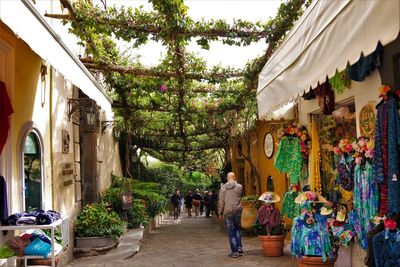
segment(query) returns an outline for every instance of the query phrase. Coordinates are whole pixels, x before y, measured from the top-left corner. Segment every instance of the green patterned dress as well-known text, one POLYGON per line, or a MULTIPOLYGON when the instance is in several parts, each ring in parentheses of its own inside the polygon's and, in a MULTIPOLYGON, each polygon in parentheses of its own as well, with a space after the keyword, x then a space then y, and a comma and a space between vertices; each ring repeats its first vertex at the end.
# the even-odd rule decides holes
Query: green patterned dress
POLYGON ((284 136, 281 140, 279 146, 278 152, 274 162, 275 167, 281 172, 287 173, 290 177, 290 183, 294 184, 299 182, 301 174, 303 162, 301 151, 300 143, 300 139, 296 137, 284 136))

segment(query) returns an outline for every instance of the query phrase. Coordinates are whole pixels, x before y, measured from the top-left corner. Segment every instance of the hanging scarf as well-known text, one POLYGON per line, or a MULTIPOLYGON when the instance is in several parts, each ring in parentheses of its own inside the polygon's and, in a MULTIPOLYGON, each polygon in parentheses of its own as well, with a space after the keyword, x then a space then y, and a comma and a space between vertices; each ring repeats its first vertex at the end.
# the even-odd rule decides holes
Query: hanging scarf
POLYGON ((320 169, 321 158, 320 151, 320 147, 318 131, 316 120, 315 116, 313 116, 311 124, 311 154, 310 161, 311 167, 310 180, 310 184, 311 190, 321 194, 322 192, 321 180, 320 169))

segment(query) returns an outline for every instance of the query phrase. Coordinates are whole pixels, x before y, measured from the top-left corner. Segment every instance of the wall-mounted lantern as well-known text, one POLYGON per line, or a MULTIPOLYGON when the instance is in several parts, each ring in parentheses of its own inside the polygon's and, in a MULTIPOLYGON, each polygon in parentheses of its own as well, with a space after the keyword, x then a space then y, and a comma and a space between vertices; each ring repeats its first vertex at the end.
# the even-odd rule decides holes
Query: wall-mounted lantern
POLYGON ((87 98, 80 98, 76 99, 68 99, 68 118, 70 121, 73 115, 74 115, 81 120, 81 126, 87 131, 98 131, 99 121, 99 107, 94 100, 87 98))

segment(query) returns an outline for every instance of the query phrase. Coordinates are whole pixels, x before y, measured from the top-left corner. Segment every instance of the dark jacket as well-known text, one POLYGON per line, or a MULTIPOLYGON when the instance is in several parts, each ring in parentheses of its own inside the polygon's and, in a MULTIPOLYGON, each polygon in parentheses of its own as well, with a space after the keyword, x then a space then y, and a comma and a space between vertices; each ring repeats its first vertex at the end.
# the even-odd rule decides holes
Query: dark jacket
POLYGON ((180 195, 174 194, 171 198, 171 203, 175 206, 177 207, 177 205, 178 207, 181 201, 181 197, 180 195))
POLYGON ((204 203, 206 206, 210 206, 211 204, 211 199, 210 195, 207 195, 207 193, 204 197, 204 203))
POLYGON ((203 199, 200 194, 201 193, 195 193, 194 192, 193 199, 202 201, 203 199))
POLYGON ((191 208, 193 207, 192 202, 193 198, 191 194, 187 194, 189 195, 186 195, 185 200, 185 207, 190 209, 191 208))

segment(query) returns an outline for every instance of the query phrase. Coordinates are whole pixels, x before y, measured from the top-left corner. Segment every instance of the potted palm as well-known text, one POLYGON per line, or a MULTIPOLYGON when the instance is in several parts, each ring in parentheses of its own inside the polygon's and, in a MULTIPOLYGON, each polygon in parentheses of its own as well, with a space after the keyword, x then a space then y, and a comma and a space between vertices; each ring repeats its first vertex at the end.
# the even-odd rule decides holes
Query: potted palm
POLYGON ((242 204, 243 208, 241 218, 241 228, 244 230, 251 230, 254 223, 257 217, 257 211, 259 204, 258 196, 256 195, 249 195, 247 196, 243 196, 241 199, 242 204))
POLYGON ((284 242, 285 236, 285 232, 284 227, 281 222, 281 218, 279 210, 273 204, 280 201, 280 197, 273 192, 266 192, 257 199, 263 202, 263 204, 258 211, 257 216, 257 222, 254 227, 255 227, 258 237, 261 242, 263 250, 265 256, 270 257, 278 257, 283 255, 284 242))

